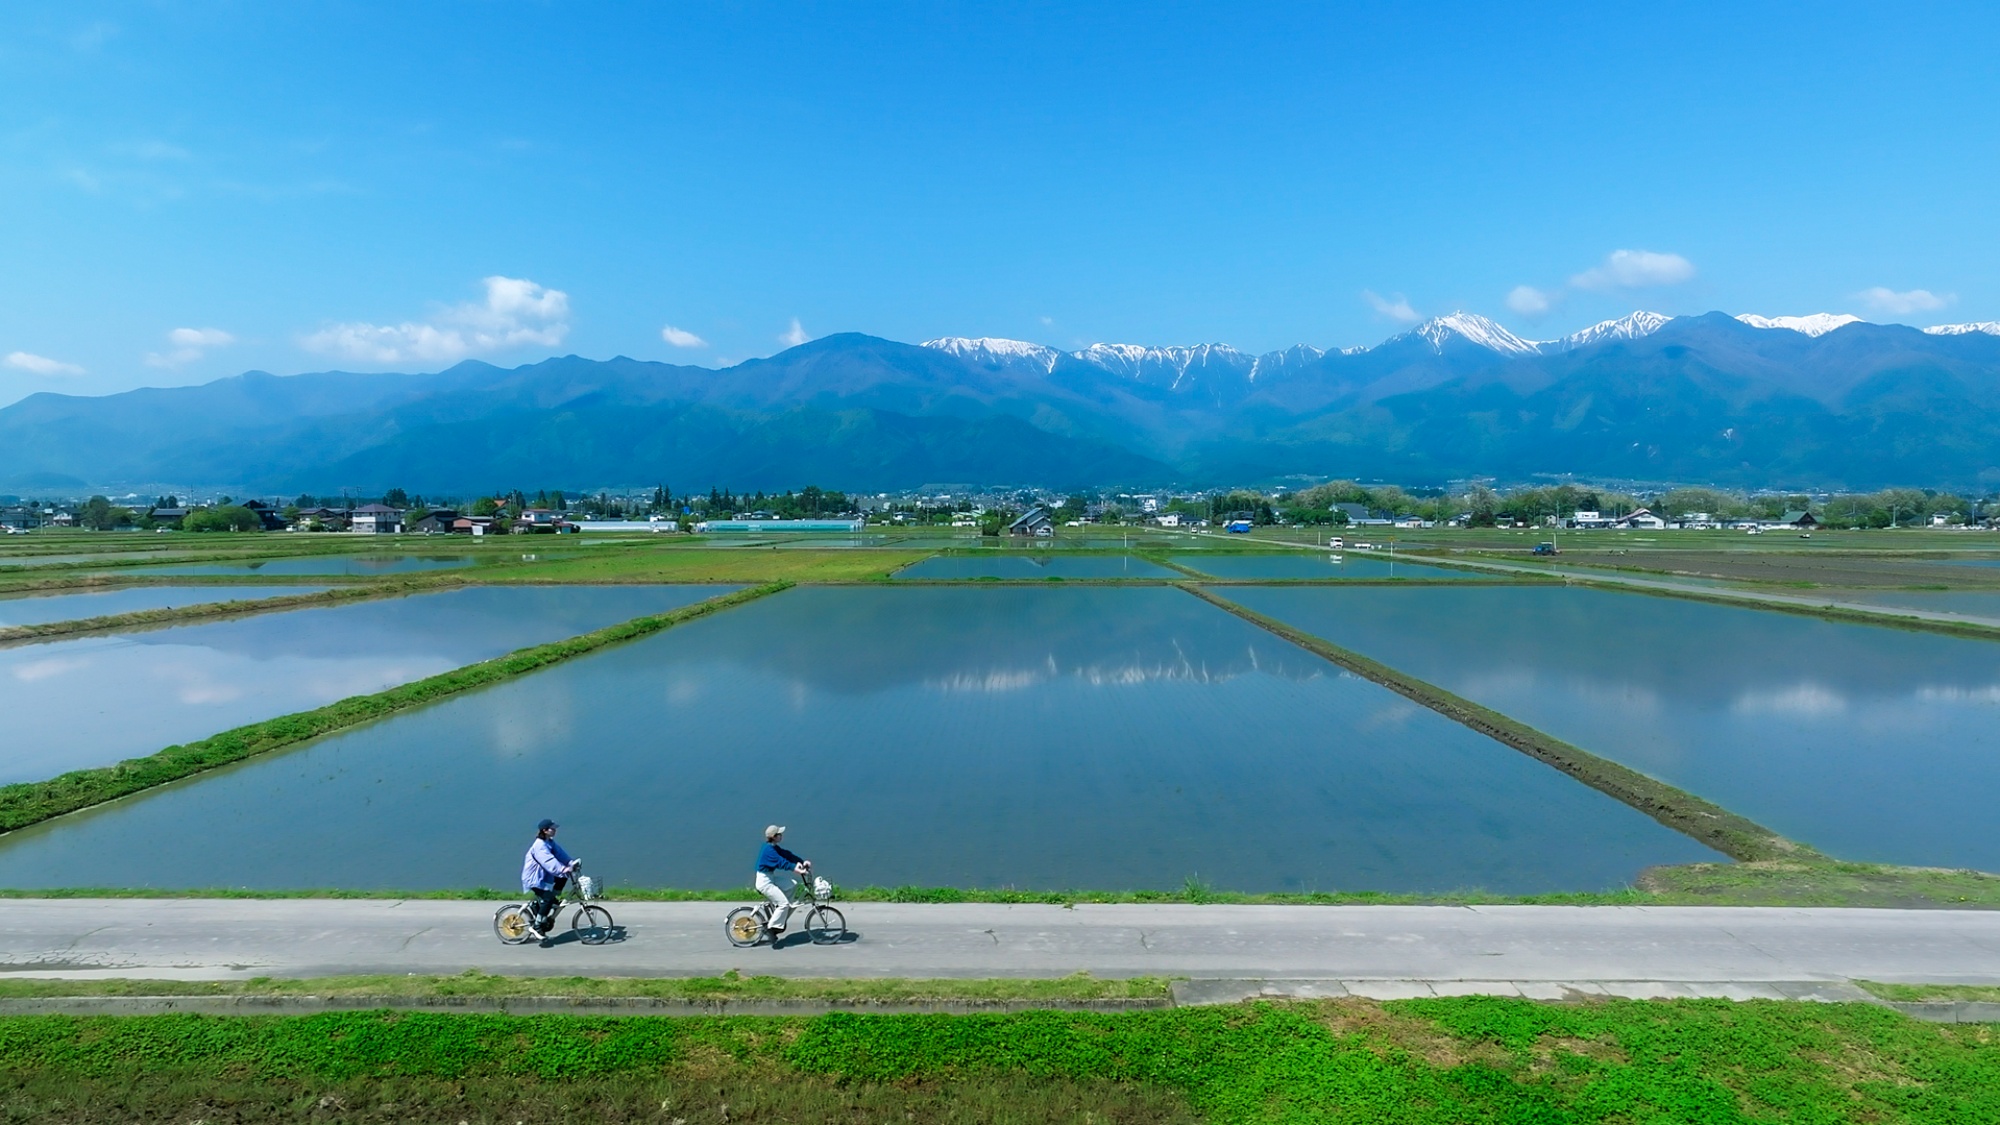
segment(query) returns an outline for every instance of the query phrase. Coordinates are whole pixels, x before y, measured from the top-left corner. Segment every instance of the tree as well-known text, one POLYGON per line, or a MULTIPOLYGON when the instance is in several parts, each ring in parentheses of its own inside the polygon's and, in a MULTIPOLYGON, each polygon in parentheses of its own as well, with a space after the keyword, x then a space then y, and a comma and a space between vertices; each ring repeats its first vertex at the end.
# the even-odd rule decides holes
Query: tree
POLYGON ((497 501, 490 497, 483 497, 475 501, 472 510, 472 515, 480 517, 492 517, 498 512, 499 506, 497 501))
POLYGON ((239 505, 226 505, 196 511, 189 514, 184 521, 185 530, 198 532, 215 531, 247 532, 262 530, 262 519, 254 512, 239 505))
POLYGON ((411 503, 409 496, 403 488, 390 488, 383 494, 382 503, 387 506, 403 509, 410 507, 411 503))
POLYGON ((86 529, 101 531, 133 526, 136 521, 134 513, 125 508, 114 506, 104 496, 92 496, 78 514, 78 523, 86 529))

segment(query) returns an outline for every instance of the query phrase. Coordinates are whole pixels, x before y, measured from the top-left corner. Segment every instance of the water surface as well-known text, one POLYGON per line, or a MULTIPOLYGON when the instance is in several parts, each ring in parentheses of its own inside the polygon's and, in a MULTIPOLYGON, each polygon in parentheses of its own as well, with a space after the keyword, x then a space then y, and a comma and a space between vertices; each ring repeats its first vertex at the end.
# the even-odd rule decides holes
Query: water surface
POLYGON ((548 815, 564 823, 564 844, 615 885, 745 886, 764 824, 788 824, 788 843, 837 881, 860 884, 1118 888, 1179 886, 1189 876, 1240 889, 1556 890, 1619 886, 1646 864, 1717 858, 1714 853, 1554 771, 1172 588, 798 588, 488 689, 85 814, 6 836, 0 852, 8 883, 117 886, 231 883, 259 887, 513 887, 535 820, 548 815), (193 824, 205 853, 229 857, 220 869, 186 862, 187 825, 193 824))
POLYGON ((1584 589, 1518 587, 1393 589, 1358 587, 1350 589, 1233 588, 1228 595, 1243 604, 1489 706, 1574 744, 1696 793, 1786 835, 1844 859, 2000 870, 2000 834, 1993 831, 1995 794, 2000 794, 2000 644, 1675 599, 1584 589))
POLYGON ((234 620, 0 648, 0 715, 6 716, 0 750, 0 783, 46 778, 71 769, 104 765, 248 723, 376 691, 491 657, 698 601, 726 588, 693 586, 605 587, 482 587, 330 607, 283 611, 234 620))
POLYGON ((134 573, 203 575, 328 576, 374 576, 469 567, 480 560, 469 556, 319 556, 230 563, 182 564, 134 568, 134 573))
POLYGON ((895 573, 895 578, 934 579, 962 579, 988 577, 1014 579, 1057 578, 1173 578, 1182 577, 1173 570, 1131 555, 1084 555, 1076 556, 1021 553, 968 556, 937 556, 923 560, 895 573))
POLYGON ((219 586, 197 587, 172 587, 154 586, 91 591, 0 597, 0 628, 75 620, 149 610, 164 609, 221 602, 309 594, 323 591, 325 587, 289 586, 265 587, 219 586))
POLYGON ((1300 551, 1292 554, 1204 555, 1176 556, 1173 561, 1217 578, 1234 579, 1379 579, 1398 577, 1432 579, 1478 578, 1483 575, 1467 571, 1392 560, 1385 552, 1345 552, 1333 554, 1300 551))

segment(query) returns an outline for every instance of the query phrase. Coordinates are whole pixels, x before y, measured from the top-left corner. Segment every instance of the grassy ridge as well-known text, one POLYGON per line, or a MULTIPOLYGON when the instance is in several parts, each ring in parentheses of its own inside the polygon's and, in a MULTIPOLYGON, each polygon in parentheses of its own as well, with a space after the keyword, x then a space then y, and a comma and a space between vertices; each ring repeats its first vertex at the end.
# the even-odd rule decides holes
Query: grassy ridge
POLYGON ((473 689, 487 686, 614 644, 646 636, 699 617, 789 588, 790 582, 772 582, 657 615, 635 619, 572 638, 528 648, 373 694, 347 698, 317 709, 283 716, 230 730, 193 743, 168 747, 148 757, 127 760, 112 766, 70 772, 49 780, 0 786, 0 831, 10 831, 363 723, 473 689))
POLYGON ((1668 784, 1598 756, 1429 683, 1225 599, 1198 586, 1186 586, 1189 593, 1257 625, 1352 672, 1388 688, 1432 710, 1549 765, 1732 858, 1745 861, 1769 860, 1815 854, 1744 817, 1668 784))
POLYGON ((0 1113, 49 1120, 298 1120, 338 1112, 343 1120, 911 1120, 921 1106, 925 1120, 1189 1120, 1193 1113, 1215 1123, 1326 1122, 1982 1122, 2000 1121, 2000 1048, 1987 1028, 1919 1023, 1873 1005, 1692 1001, 1548 1005, 1489 997, 1392 1002, 1338 1001, 1103 1014, 1040 1011, 1009 1015, 647 1019, 366 1012, 290 1017, 0 1017, 0 1113))
POLYGON ((348 585, 311 593, 205 602, 186 606, 146 610, 63 621, 0 628, 0 645, 71 635, 161 627, 295 609, 334 605, 375 598, 392 597, 462 586, 463 579, 433 580, 348 585))

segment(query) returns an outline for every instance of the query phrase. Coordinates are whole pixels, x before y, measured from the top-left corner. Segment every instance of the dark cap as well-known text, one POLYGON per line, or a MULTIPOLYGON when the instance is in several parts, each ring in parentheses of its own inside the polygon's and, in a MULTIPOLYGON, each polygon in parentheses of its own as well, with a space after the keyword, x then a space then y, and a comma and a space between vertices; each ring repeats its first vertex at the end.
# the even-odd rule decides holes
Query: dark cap
POLYGON ((559 827, 557 823, 553 819, 544 818, 538 823, 537 828, 538 832, 549 830, 549 829, 559 827))

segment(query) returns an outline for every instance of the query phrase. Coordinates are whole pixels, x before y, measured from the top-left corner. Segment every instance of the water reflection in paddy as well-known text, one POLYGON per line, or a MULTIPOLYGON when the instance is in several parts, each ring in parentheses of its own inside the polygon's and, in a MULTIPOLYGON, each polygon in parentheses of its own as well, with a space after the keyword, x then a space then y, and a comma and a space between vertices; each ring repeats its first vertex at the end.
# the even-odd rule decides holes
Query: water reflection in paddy
POLYGON ((103 765, 248 723, 404 683, 533 644, 543 643, 700 600, 723 587, 482 587, 333 607, 283 611, 243 619, 0 649, 0 714, 7 716, 0 752, 0 783, 46 778, 68 770, 103 765))
POLYGON ((1394 560, 1385 554, 1344 552, 1337 554, 1301 551, 1293 554, 1203 555, 1175 556, 1173 561, 1217 578, 1236 579, 1378 579, 1395 577, 1433 579, 1479 578, 1483 575, 1466 571, 1394 560))
POLYGON ((1659 777, 1841 858, 2000 870, 2000 836, 1991 831, 2000 773, 2000 644, 1649 596, 1588 590, 1514 587, 1343 590, 1246 588, 1229 591, 1240 603, 1434 683, 1599 754, 1659 777))
POLYGON ((479 561, 470 556, 322 556, 314 557, 275 559, 237 563, 182 564, 133 568, 133 573, 202 575, 323 576, 374 576, 468 567, 479 561))
POLYGON ((1179 591, 1164 589, 899 588, 796 589, 486 690, 102 810, 11 835, 1 851, 12 881, 121 886, 230 882, 258 887, 508 887, 536 818, 562 820, 568 847, 616 885, 743 886, 763 824, 789 824, 791 845, 850 883, 1057 887, 1168 887, 1194 875, 1224 887, 1544 890, 1622 885, 1645 864, 1718 858, 1710 851, 1589 789, 1179 591), (203 851, 232 857, 225 873, 188 865, 179 847, 189 824, 200 824, 203 851))
POLYGON ((1053 555, 1038 553, 1002 554, 967 556, 938 556, 923 560, 897 572, 893 577, 911 579, 962 579, 988 577, 1014 579, 1059 578, 1177 578, 1177 572, 1131 555, 1053 555))
POLYGON ((303 595, 322 591, 324 587, 294 586, 258 587, 165 587, 155 586, 0 598, 0 628, 68 621, 111 615, 229 601, 303 595))

